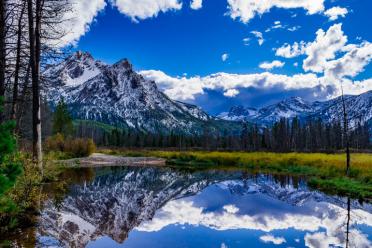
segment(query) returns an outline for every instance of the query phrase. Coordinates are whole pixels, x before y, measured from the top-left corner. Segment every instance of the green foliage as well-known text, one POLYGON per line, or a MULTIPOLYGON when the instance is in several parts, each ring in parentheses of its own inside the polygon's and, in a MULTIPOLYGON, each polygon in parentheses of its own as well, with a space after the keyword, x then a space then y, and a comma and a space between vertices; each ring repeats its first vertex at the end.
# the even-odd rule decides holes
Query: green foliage
MULTIPOLYGON (((15 138, 13 134, 13 130, 15 126, 14 122, 8 121, 6 122, 1 122, 0 125, 0 214, 6 212, 10 212, 15 210, 15 205, 10 198, 7 197, 6 194, 10 188, 14 186, 16 179, 22 172, 22 165, 16 155, 15 150, 16 146, 16 142, 15 138)), ((0 98, 0 113, 2 110, 3 100, 4 99, 0 98)))
POLYGON ((66 103, 65 104, 63 97, 59 102, 54 113, 53 118, 53 133, 55 134, 60 133, 64 135, 65 136, 71 135, 73 132, 73 121, 71 116, 68 110, 66 103))
POLYGON ((96 147, 92 139, 80 138, 70 138, 72 137, 65 138, 62 134, 58 133, 55 136, 48 137, 45 143, 45 149, 50 153, 57 155, 57 159, 63 159, 70 158, 83 157, 88 156, 95 152, 96 147))

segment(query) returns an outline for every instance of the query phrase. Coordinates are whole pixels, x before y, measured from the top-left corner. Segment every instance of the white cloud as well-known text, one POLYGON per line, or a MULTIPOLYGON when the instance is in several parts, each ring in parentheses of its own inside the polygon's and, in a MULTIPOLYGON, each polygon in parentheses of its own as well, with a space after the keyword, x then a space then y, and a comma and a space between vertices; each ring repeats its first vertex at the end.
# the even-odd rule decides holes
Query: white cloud
POLYGON ((287 58, 293 58, 305 53, 306 43, 302 41, 303 42, 298 43, 296 42, 295 41, 293 45, 288 44, 284 44, 283 46, 276 49, 276 56, 279 56, 287 58))
POLYGON ((105 0, 70 0, 71 6, 71 11, 68 11, 63 18, 65 20, 60 25, 59 29, 63 30, 67 33, 61 40, 60 38, 56 44, 53 40, 54 46, 63 47, 69 45, 75 45, 78 40, 87 32, 89 31, 89 26, 100 11, 104 9, 106 5, 105 0))
POLYGON ((287 30, 291 32, 293 32, 298 30, 302 27, 298 25, 297 26, 289 27, 287 30))
POLYGON ((283 26, 280 21, 275 21, 273 25, 265 30, 265 32, 269 32, 274 29, 282 29, 286 27, 287 26, 283 26))
MULTIPOLYGON (((155 81, 160 89, 166 93, 170 98, 178 100, 194 100, 196 95, 203 94, 205 89, 214 90, 222 90, 226 94, 232 96, 235 91, 231 91, 232 89, 245 88, 254 87, 252 88, 268 89, 276 87, 280 87, 284 90, 311 88, 323 86, 323 81, 314 74, 296 74, 292 76, 277 74, 273 74, 268 72, 253 74, 239 74, 219 73, 213 74, 203 77, 197 76, 188 78, 184 77, 172 77, 160 71, 152 70, 139 72, 147 79, 155 81)), ((324 87, 328 85, 324 85, 322 89, 326 90, 324 87)))
POLYGON ((200 77, 193 77, 189 78, 183 77, 172 77, 168 75, 161 71, 153 70, 146 71, 141 71, 140 74, 149 80, 155 81, 158 87, 166 94, 173 99, 180 100, 190 100, 194 99, 196 95, 204 93, 202 81, 200 77))
MULTIPOLYGON (((316 94, 328 97, 329 98, 341 95, 340 85, 340 81, 336 80, 330 80, 326 77, 319 77, 315 74, 311 73, 301 74, 295 74, 290 76, 281 74, 275 74, 268 72, 249 74, 239 74, 219 73, 213 74, 203 77, 198 76, 190 77, 172 77, 161 71, 151 70, 140 72, 145 78, 156 82, 159 88, 172 99, 184 101, 189 100, 194 100, 197 95, 204 94, 205 90, 221 90, 227 97, 233 97, 239 94, 239 88, 249 88, 264 89, 268 90, 276 88, 280 88, 284 91, 291 90, 312 90, 316 88, 316 94), (232 91, 234 89, 237 91, 232 91)), ((344 90, 346 94, 360 94, 372 90, 372 79, 368 79, 359 81, 345 80, 344 78, 343 83, 344 90)))
POLYGON ((287 242, 286 241, 283 237, 274 237, 273 235, 267 234, 268 235, 264 235, 260 237, 260 241, 261 240, 265 243, 272 243, 276 245, 279 245, 287 242))
POLYGON ((355 77, 364 70, 364 67, 370 63, 372 59, 372 43, 368 42, 363 42, 362 44, 356 45, 349 45, 343 48, 342 51, 347 51, 345 55, 344 55, 338 59, 330 61, 326 64, 325 75, 333 78, 338 79, 342 78, 346 76, 355 77))
POLYGON ((138 22, 138 21, 157 16, 159 12, 166 12, 172 10, 180 10, 182 7, 182 2, 179 2, 179 0, 111 0, 112 5, 117 7, 120 12, 130 17, 133 21, 138 22))
POLYGON ((347 41, 347 36, 343 34, 342 28, 342 24, 335 24, 329 28, 327 32, 320 29, 316 32, 317 36, 315 41, 308 44, 306 48, 306 52, 307 58, 304 60, 303 67, 305 71, 312 71, 316 72, 321 73, 326 69, 328 60, 334 59, 336 55, 336 52, 340 51, 345 45, 347 41))
POLYGON ((224 96, 229 97, 234 97, 240 93, 237 89, 228 89, 225 93, 224 91, 224 96))
POLYGON ((239 211, 239 207, 238 209, 235 205, 227 205, 223 206, 223 208, 226 212, 234 214, 238 212, 239 211))
POLYGON ((342 8, 338 6, 334 7, 333 7, 324 12, 324 14, 328 17, 330 21, 334 21, 338 19, 340 17, 344 17, 348 14, 348 10, 346 8, 342 8))
POLYGON ((243 39, 243 44, 246 46, 248 46, 251 39, 248 37, 244 38, 243 39))
POLYGON ((264 42, 265 41, 263 37, 263 34, 261 32, 257 31, 251 31, 251 35, 252 33, 257 39, 259 45, 261 46, 264 42))
MULTIPOLYGON (((359 44, 347 44, 347 36, 345 36, 341 28, 341 24, 335 24, 326 31, 318 30, 315 41, 311 42, 296 42, 291 45, 287 44, 276 50, 276 55, 288 58, 292 58, 301 55, 306 55, 302 65, 306 73, 290 75, 274 74, 269 72, 246 74, 232 74, 220 72, 202 77, 198 76, 190 77, 171 77, 160 71, 145 71, 141 72, 145 77, 155 81, 159 86, 169 97, 179 100, 193 100, 197 94, 204 94, 204 90, 220 90, 228 97, 233 97, 239 94, 239 89, 244 88, 269 89, 278 88, 284 90, 306 90, 315 89, 314 94, 329 98, 341 95, 340 85, 343 84, 345 94, 360 94, 367 91, 372 90, 372 79, 368 78, 364 80, 353 81, 352 78, 361 73, 364 69, 372 60, 372 43, 366 41, 359 44)), ((270 70, 271 68, 284 66, 284 62, 278 61, 263 63, 259 66, 264 69, 270 70)), ((256 35, 261 38, 261 33, 257 32, 256 35)), ((299 65, 296 60, 294 66, 299 65)))
POLYGON ((229 11, 228 13, 232 19, 238 19, 244 23, 247 23, 257 15, 261 15, 265 13, 270 11, 270 9, 274 7, 287 9, 302 8, 307 10, 307 14, 313 14, 325 11, 324 10, 324 0, 270 0, 228 0, 228 7, 229 11))
POLYGON ((226 62, 225 61, 229 58, 229 54, 225 53, 224 54, 223 53, 221 57, 222 61, 226 62))
POLYGON ((202 0, 194 0, 190 3, 190 7, 195 10, 202 8, 202 0))
POLYGON ((282 67, 286 64, 284 62, 277 60, 275 60, 271 62, 264 62, 259 65, 259 66, 261 69, 270 70, 277 67, 278 68, 282 67))
POLYGON ((228 248, 226 244, 224 243, 222 243, 221 246, 221 248, 228 248))

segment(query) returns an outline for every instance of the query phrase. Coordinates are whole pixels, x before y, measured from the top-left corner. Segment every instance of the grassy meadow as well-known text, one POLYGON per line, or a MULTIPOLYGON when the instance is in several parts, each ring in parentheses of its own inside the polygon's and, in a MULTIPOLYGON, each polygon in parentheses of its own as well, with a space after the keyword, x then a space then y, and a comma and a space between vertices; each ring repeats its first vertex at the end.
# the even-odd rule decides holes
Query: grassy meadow
POLYGON ((372 154, 362 153, 358 153, 352 154, 351 161, 351 168, 349 176, 346 176, 346 159, 344 154, 304 153, 280 153, 258 152, 204 152, 200 151, 192 152, 158 151, 137 151, 115 150, 101 150, 101 152, 113 155, 132 156, 149 156, 165 158, 169 166, 191 169, 226 168, 248 169, 255 172, 296 175, 304 176, 308 177, 308 184, 312 187, 328 193, 357 198, 367 201, 372 201, 372 154))

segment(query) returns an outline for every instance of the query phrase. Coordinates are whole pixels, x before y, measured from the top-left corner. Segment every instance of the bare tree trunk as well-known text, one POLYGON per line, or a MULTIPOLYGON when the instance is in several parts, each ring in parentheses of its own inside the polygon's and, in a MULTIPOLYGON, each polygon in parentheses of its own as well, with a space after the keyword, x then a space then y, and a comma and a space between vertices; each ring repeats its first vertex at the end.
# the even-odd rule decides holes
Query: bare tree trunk
POLYGON ((33 139, 33 158, 35 162, 37 162, 42 170, 42 160, 41 137, 41 129, 40 106, 40 87, 39 82, 40 42, 40 37, 37 40, 37 36, 40 36, 40 4, 40 0, 36 0, 36 24, 34 29, 34 23, 33 2, 32 0, 28 0, 28 9, 29 31, 30 53, 30 60, 32 79, 32 115, 33 119, 32 123, 33 139))
POLYGON ((344 135, 346 154, 346 175, 348 176, 350 172, 350 156, 351 158, 350 151, 350 147, 349 134, 348 121, 348 117, 346 108, 346 104, 342 85, 341 84, 342 92, 342 99, 343 113, 344 131, 344 135))
MULTIPOLYGON (((6 37, 6 0, 0 0, 0 98, 5 96, 5 81, 6 61, 5 41, 6 37)), ((4 118, 4 117, 2 113, 0 113, 0 123, 4 118)))
POLYGON ((16 113, 16 124, 15 133, 19 133, 22 121, 22 118, 25 110, 26 100, 26 96, 28 91, 28 87, 29 83, 31 66, 30 63, 29 63, 27 67, 25 78, 24 77, 23 89, 19 100, 23 104, 19 105, 21 106, 16 113))
POLYGON ((19 78, 21 62, 21 51, 22 41, 21 43, 22 35, 22 21, 25 9, 25 2, 22 7, 20 15, 18 21, 17 39, 16 56, 15 72, 13 90, 13 96, 11 112, 11 117, 12 121, 17 119, 17 115, 18 101, 18 92, 19 78))
POLYGON ((350 197, 348 197, 347 200, 347 215, 346 232, 346 237, 345 244, 346 242, 345 247, 348 248, 349 246, 349 241, 350 227, 350 223, 351 215, 350 217, 351 204, 350 197))

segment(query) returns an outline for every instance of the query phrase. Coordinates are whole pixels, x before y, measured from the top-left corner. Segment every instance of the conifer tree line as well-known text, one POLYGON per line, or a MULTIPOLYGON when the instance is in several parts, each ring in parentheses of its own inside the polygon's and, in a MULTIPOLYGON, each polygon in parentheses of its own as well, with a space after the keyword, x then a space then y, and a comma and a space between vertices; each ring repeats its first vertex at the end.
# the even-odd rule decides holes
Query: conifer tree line
MULTIPOLYGON (((173 133, 167 134, 147 134, 131 130, 125 130, 117 128, 107 131, 90 124, 88 122, 77 125, 75 132, 77 136, 84 137, 90 137, 94 139, 96 143, 102 146, 109 146, 131 148, 163 148, 186 149, 225 150, 260 151, 287 152, 293 151, 306 152, 330 152, 339 151, 344 148, 345 140, 343 133, 343 127, 341 122, 325 123, 320 119, 301 121, 297 118, 291 120, 283 118, 269 127, 262 128, 257 125, 246 123, 242 123, 241 134, 233 134, 226 132, 216 132, 206 127, 201 135, 189 135, 173 133)), ((371 149, 370 132, 368 125, 363 125, 359 124, 349 132, 349 139, 352 148, 358 150, 371 149)))

